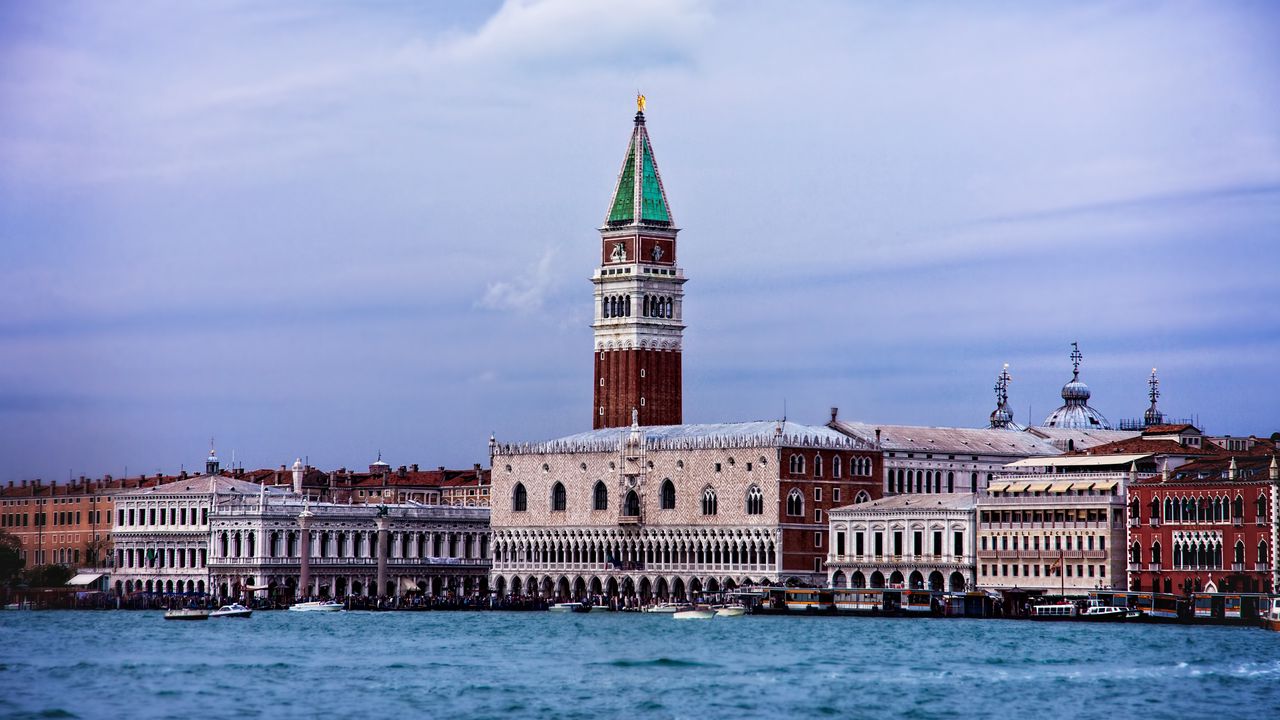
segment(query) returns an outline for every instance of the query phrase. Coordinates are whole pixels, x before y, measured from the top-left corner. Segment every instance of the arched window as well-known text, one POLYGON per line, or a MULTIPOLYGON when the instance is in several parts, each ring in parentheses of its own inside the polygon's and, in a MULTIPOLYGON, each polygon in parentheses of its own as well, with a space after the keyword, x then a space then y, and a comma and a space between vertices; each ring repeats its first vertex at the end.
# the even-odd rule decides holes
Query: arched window
POLYGON ((815 454, 814 461, 814 477, 822 477, 822 458, 819 454, 815 454))
POLYGON ((947 492, 951 493, 955 492, 954 487, 954 472, 947 472, 947 492))
POLYGON ((709 487, 704 489, 702 497, 702 515, 717 515, 717 500, 715 490, 709 487))
POLYGON ((833 457, 832 464, 832 478, 841 478, 841 457, 837 455, 833 457))
POLYGON ((805 471, 805 461, 803 456, 796 454, 790 455, 790 472, 793 474, 803 474, 805 471))
POLYGON ((557 482, 553 485, 551 497, 551 511, 565 511, 566 507, 566 491, 564 486, 561 482, 557 482))
POLYGON ((761 488, 756 485, 752 485, 748 490, 746 498, 746 511, 748 515, 759 515, 763 514, 763 494, 761 488))
POLYGON ((1174 522, 1174 507, 1172 498, 1166 496, 1164 503, 1164 519, 1169 522, 1174 522))
POLYGON ((640 513, 640 506, 637 493, 633 490, 630 490, 625 497, 623 510, 625 515, 631 517, 638 517, 640 513))
POLYGON ((660 500, 660 509, 667 510, 675 509, 676 505, 676 492, 674 484, 670 479, 665 479, 661 485, 660 500))
POLYGON ((1243 515, 1243 500, 1241 496, 1237 494, 1232 504, 1232 520, 1234 521, 1242 519, 1243 515))
POLYGON ((1140 521, 1140 502, 1139 498, 1135 496, 1133 499, 1129 509, 1130 519, 1134 521, 1140 521))
POLYGON ((1141 562, 1141 547, 1138 542, 1134 542, 1131 547, 1131 555, 1130 560, 1132 564, 1136 565, 1141 562))
POLYGON ((1158 565, 1161 563, 1161 547, 1159 542, 1155 541, 1152 545, 1151 552, 1151 563, 1158 565))
POLYGON ((1256 562, 1260 564, 1269 562, 1269 558, 1267 542, 1264 540, 1259 542, 1257 549, 1257 553, 1256 562))
POLYGON ((513 491, 512 504, 513 511, 519 512, 527 510, 527 493, 526 489, 522 483, 517 483, 513 491))
POLYGON ((801 517, 804 515, 804 501, 802 492, 798 489, 792 489, 787 497, 786 510, 788 516, 801 517))
POLYGON ((593 490, 593 510, 599 511, 608 509, 608 492, 605 484, 601 481, 597 481, 593 490))
POLYGON ((1244 565, 1245 547, 1243 541, 1238 540, 1235 546, 1233 563, 1244 565))
POLYGON ((864 490, 860 490, 857 494, 854 499, 854 504, 859 504, 867 502, 871 499, 869 494, 864 490))
POLYGON ((902 494, 904 491, 904 470, 900 468, 897 471, 897 481, 896 485, 898 494, 902 494))

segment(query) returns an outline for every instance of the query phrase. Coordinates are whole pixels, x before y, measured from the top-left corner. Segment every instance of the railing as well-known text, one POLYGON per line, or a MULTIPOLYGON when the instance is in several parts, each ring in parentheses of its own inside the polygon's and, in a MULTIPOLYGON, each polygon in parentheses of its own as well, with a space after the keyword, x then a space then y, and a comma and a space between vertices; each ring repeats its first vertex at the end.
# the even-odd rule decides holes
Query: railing
POLYGON ((640 515, 620 515, 618 519, 619 525, 640 525, 642 522, 640 515))
POLYGON ((1134 517, 1130 516, 1128 519, 1128 527, 1141 527, 1141 519, 1138 517, 1134 517))
POLYGON ((1147 565, 1147 570, 1151 572, 1162 572, 1162 563, 1157 562, 1155 563, 1151 563, 1147 565))
POLYGON ((1153 528, 1159 528, 1161 524, 1161 519, 1158 517, 1152 517, 1150 520, 1150 526, 1153 528))
MULTIPOLYGON (((552 572, 562 573, 632 572, 624 568, 629 567, 629 562, 622 563, 622 568, 606 562, 586 563, 522 561, 498 561, 494 562, 492 569, 496 573, 508 573, 523 574, 527 572, 547 573, 552 572)), ((777 570, 776 565, 764 563, 675 563, 648 562, 640 565, 650 572, 718 572, 769 573, 777 570)))
POLYGON ((1022 529, 1037 530, 1070 529, 1085 529, 1106 530, 1111 528, 1111 523, 1107 521, 1046 521, 1032 522, 997 522, 979 523, 981 528, 996 530, 1018 530, 1022 529))
MULTIPOLYGON (((301 560, 297 557, 230 557, 228 558, 209 558, 208 566, 300 566, 301 560)), ((423 558, 387 558, 387 565, 397 567, 409 565, 414 566, 441 565, 482 566, 491 564, 489 559, 471 558, 421 557, 423 558)), ((363 566, 377 566, 377 558, 350 558, 328 557, 320 558, 314 557, 309 560, 309 566, 338 566, 342 565, 363 566)))
POLYGON ((1142 563, 1136 563, 1130 562, 1127 566, 1127 572, 1141 572, 1143 568, 1142 563))
POLYGON ((1254 564, 1254 571, 1263 572, 1267 572, 1271 571, 1271 563, 1267 562, 1258 562, 1254 564))
POLYGON ((1242 572, 1245 568, 1245 564, 1241 562, 1242 563, 1232 563, 1231 568, 1233 572, 1242 572))
POLYGON ((1060 558, 1067 560, 1089 559, 1091 560, 1106 559, 1108 555, 1106 550, 1054 550, 1050 549, 1040 550, 1007 550, 979 551, 979 555, 985 558, 992 557, 999 559, 1056 560, 1060 558))

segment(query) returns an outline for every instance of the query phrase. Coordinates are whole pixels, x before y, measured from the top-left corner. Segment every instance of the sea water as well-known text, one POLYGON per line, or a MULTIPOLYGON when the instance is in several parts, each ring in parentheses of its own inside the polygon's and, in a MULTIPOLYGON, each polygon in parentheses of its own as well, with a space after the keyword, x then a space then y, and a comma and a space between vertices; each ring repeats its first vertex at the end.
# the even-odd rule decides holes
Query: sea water
POLYGON ((351 717, 536 718, 955 717, 1116 717, 1280 717, 1280 634, 1255 628, 835 617, 750 617, 680 622, 666 615, 475 612, 325 613, 256 612, 252 618, 166 623, 158 611, 0 612, 0 716, 108 718, 347 718, 351 717))

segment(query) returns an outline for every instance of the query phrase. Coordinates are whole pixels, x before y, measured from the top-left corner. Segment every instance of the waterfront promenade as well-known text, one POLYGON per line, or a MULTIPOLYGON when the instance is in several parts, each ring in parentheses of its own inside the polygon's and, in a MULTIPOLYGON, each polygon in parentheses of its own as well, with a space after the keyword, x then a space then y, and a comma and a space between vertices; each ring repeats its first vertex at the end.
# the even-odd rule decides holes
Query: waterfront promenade
POLYGON ((1220 713, 1227 702, 1233 714, 1260 716, 1280 705, 1280 635, 1253 628, 1101 625, 848 618, 817 622, 796 617, 752 617, 691 623, 638 614, 466 613, 264 613, 244 622, 165 623, 158 612, 0 613, 1 717, 371 717, 637 717, 641 718, 871 716, 1138 717, 1156 707, 1174 718, 1220 713))

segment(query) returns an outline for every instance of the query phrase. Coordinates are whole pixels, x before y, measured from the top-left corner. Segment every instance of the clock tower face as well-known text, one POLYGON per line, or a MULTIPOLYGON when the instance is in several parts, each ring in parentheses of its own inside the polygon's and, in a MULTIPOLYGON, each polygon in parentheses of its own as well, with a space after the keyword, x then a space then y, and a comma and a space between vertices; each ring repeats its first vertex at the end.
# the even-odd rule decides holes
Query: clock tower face
POLYGON ((676 229, 641 111, 637 115, 601 234, 601 264, 592 277, 595 290, 593 428, 626 427, 634 420, 642 425, 666 425, 682 423, 682 316, 684 273, 676 264, 676 229))

